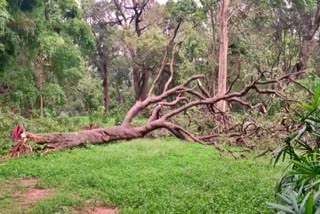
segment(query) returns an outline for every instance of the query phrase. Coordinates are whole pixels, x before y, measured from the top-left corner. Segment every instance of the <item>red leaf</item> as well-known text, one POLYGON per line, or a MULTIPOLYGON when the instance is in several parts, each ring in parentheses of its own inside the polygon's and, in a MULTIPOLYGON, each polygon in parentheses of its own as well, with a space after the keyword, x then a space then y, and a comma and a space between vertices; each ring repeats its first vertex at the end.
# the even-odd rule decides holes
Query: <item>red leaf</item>
POLYGON ((21 138, 22 133, 24 132, 24 128, 23 125, 19 124, 12 130, 11 136, 14 141, 16 141, 21 138))

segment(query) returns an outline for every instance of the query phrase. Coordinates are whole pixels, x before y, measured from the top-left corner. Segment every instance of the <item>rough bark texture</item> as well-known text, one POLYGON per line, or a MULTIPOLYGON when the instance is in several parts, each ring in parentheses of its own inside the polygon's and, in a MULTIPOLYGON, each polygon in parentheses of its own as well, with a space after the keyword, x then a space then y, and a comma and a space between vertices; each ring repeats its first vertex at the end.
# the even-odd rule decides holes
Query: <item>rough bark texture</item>
POLYGON ((116 127, 94 129, 92 130, 85 130, 77 132, 57 133, 47 133, 35 134, 27 133, 27 137, 34 142, 40 144, 44 144, 50 149, 60 150, 60 149, 76 147, 86 143, 95 144, 111 142, 115 140, 121 140, 138 138, 143 136, 141 131, 134 128, 129 128, 121 126, 114 126, 116 127))
POLYGON ((140 70, 137 66, 133 71, 133 83, 135 94, 135 100, 138 101, 140 100, 141 101, 145 100, 147 98, 148 90, 148 81, 150 77, 150 72, 146 71, 140 71, 140 70))
MULTIPOLYGON (((228 44, 228 18, 227 14, 228 12, 229 0, 223 0, 220 7, 220 41, 219 62, 218 83, 218 87, 217 94, 220 95, 224 95, 227 91, 227 66, 228 44)), ((226 112, 226 101, 222 101, 217 103, 217 107, 219 111, 224 112, 226 112)))

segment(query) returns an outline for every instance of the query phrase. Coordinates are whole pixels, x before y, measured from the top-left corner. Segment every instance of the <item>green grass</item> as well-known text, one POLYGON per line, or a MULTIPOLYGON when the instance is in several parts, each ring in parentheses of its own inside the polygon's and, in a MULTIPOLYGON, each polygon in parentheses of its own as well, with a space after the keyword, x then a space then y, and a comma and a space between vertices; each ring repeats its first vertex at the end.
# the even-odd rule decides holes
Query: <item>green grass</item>
MULTIPOLYGON (((207 147, 191 143, 184 142, 171 138, 165 138, 157 140, 142 139, 102 146, 93 146, 60 152, 56 152, 43 155, 33 155, 14 159, 0 163, 0 186, 2 181, 26 177, 40 178, 43 188, 53 188, 58 194, 36 204, 29 213, 70 213, 73 207, 82 206, 86 203, 93 202, 118 207, 122 213, 243 213, 247 214, 254 213, 269 213, 264 202, 273 200, 274 194, 273 186, 280 176, 280 169, 272 166, 267 159, 251 160, 234 160, 229 157, 224 157, 211 147, 207 147)), ((8 210, 8 203, 14 200, 5 190, 0 193, 0 210, 8 210)), ((11 211, 15 209, 11 207, 11 211)))

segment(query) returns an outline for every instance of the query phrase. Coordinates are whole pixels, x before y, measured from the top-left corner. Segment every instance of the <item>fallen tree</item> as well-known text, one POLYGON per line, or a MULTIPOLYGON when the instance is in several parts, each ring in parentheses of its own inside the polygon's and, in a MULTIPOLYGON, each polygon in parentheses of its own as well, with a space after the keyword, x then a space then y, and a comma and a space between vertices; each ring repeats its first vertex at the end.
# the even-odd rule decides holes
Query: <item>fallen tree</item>
POLYGON ((210 136, 200 137, 202 136, 195 136, 181 126, 173 122, 172 118, 193 107, 202 106, 206 106, 214 114, 221 114, 215 105, 221 101, 232 102, 236 102, 248 108, 260 108, 264 111, 264 107, 261 103, 254 105, 244 99, 250 90, 262 94, 272 95, 284 97, 280 89, 283 82, 287 83, 301 72, 287 74, 277 79, 262 80, 263 74, 258 75, 255 79, 253 79, 241 90, 236 92, 232 92, 233 82, 226 94, 211 96, 200 81, 206 76, 201 74, 192 76, 180 84, 175 86, 172 83, 174 72, 175 53, 179 43, 173 45, 173 38, 169 43, 157 72, 157 75, 150 88, 147 98, 142 101, 138 101, 130 108, 121 124, 117 126, 104 128, 96 128, 89 130, 59 133, 31 133, 26 131, 21 127, 15 131, 14 138, 17 142, 15 146, 9 151, 9 156, 18 156, 22 153, 32 151, 31 147, 27 145, 29 141, 45 146, 46 150, 59 150, 76 147, 85 144, 101 144, 119 140, 128 140, 143 137, 155 130, 160 129, 166 129, 175 136, 183 140, 195 142, 203 144, 212 144, 212 142, 208 143, 204 141, 210 139, 210 136), (161 93, 155 95, 155 88, 160 79, 165 66, 167 63, 167 58, 169 47, 172 47, 172 52, 169 64, 170 68, 170 75, 161 93), (132 120, 140 113, 151 106, 151 110, 148 121, 143 125, 138 127, 132 126, 132 120), (265 85, 276 85, 280 85, 280 87, 272 87, 277 89, 271 89, 265 85))
MULTIPOLYGON (((146 100, 136 102, 127 113, 121 125, 104 128, 96 128, 89 130, 85 130, 73 132, 55 133, 39 133, 37 134, 24 131, 21 131, 16 138, 18 141, 17 146, 26 145, 29 140, 37 144, 45 145, 48 150, 58 150, 76 147, 85 144, 101 144, 111 142, 117 140, 127 140, 144 137, 149 133, 158 129, 166 129, 175 136, 184 140, 196 142, 203 144, 212 144, 204 142, 211 136, 207 137, 195 136, 177 124, 173 123, 171 118, 195 106, 204 105, 214 109, 215 104, 222 100, 229 102, 237 102, 250 108, 255 108, 261 106, 261 104, 253 106, 248 102, 242 99, 249 91, 253 90, 259 93, 266 94, 273 94, 277 96, 282 96, 279 91, 275 90, 259 88, 259 85, 272 84, 277 84, 282 81, 288 79, 293 75, 297 75, 297 73, 286 75, 277 80, 262 81, 258 78, 247 85, 241 91, 235 92, 229 92, 224 95, 208 97, 208 94, 200 92, 204 90, 199 83, 194 88, 189 87, 193 82, 202 80, 205 75, 196 75, 191 77, 181 84, 173 87, 169 88, 171 77, 168 81, 165 88, 162 93, 156 96, 150 91, 149 95, 146 100), (149 106, 153 106, 153 110, 150 115, 148 121, 143 125, 138 127, 132 126, 132 119, 149 106), (173 101, 167 101, 170 97, 173 101)), ((27 151, 26 149, 22 150, 16 148, 11 150, 11 156, 19 156, 21 152, 27 151)), ((157 82, 155 81, 153 85, 157 82)))

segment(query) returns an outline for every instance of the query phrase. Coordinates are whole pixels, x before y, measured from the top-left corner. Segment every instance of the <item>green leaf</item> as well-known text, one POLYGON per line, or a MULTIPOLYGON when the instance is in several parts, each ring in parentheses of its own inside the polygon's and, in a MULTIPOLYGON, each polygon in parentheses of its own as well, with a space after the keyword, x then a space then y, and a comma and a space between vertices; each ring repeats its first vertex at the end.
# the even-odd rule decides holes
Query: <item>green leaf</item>
POLYGON ((282 211, 286 213, 292 214, 296 214, 295 213, 292 209, 291 207, 278 204, 274 203, 267 202, 267 204, 269 207, 278 211, 282 211))
POLYGON ((306 205, 305 214, 313 214, 314 198, 314 194, 311 194, 308 198, 307 203, 306 201, 306 205))

